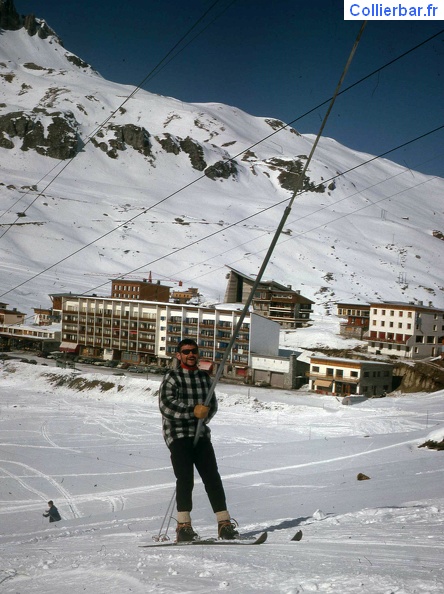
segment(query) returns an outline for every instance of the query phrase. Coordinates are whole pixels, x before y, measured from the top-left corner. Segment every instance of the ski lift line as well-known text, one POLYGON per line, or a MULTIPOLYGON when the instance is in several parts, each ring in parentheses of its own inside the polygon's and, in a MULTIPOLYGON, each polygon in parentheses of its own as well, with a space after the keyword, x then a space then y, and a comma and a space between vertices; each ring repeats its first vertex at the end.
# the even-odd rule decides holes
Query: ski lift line
MULTIPOLYGON (((310 163, 324 128, 334 105, 335 101, 354 56, 367 23, 367 21, 363 21, 357 37, 355 41, 334 93, 307 161, 303 172, 299 178, 298 183, 292 197, 285 209, 255 280, 240 315, 235 328, 231 336, 218 367, 216 374, 212 382, 204 404, 208 406, 213 396, 215 388, 222 375, 228 358, 253 299, 283 229, 290 212, 295 199, 302 187, 304 175, 310 163)), ((198 443, 204 420, 199 418, 194 440, 194 445, 198 443)))
MULTIPOLYGON (((379 185, 391 180, 410 171, 409 166, 406 169, 396 174, 360 190, 357 191, 331 204, 326 205, 299 218, 288 222, 291 224, 303 220, 339 204, 340 203, 379 185)), ((249 244, 269 234, 269 232, 266 232, 254 238, 230 248, 223 252, 216 255, 221 256, 241 247, 249 244)), ((200 266, 212 260, 215 256, 213 255, 185 269, 179 271, 176 273, 182 275, 188 271, 198 266, 200 266)), ((188 283, 212 273, 217 270, 222 270, 226 265, 213 268, 209 271, 204 273, 200 273, 196 276, 185 281, 188 283)), ((317 229, 320 227, 329 225, 330 221, 328 221, 317 227, 298 233, 298 237, 317 229)), ((230 262, 230 265, 239 262, 244 258, 230 262)), ((346 216, 352 215, 356 211, 350 211, 346 216)), ((404 189, 409 191, 413 187, 409 187, 404 189)), ((375 202, 368 205, 369 206, 377 203, 375 202)), ((393 196, 389 196, 385 198, 390 198, 393 196)), ((283 240, 282 243, 283 243, 288 240, 283 240)))
POLYGON ((334 93, 315 140, 302 172, 298 179, 297 185, 289 204, 290 210, 297 195, 302 188, 305 176, 326 124, 329 116, 332 110, 340 89, 350 66, 365 28, 368 21, 364 21, 361 27, 350 54, 334 93))
MULTIPOLYGON (((25 284, 49 270, 58 264, 63 262, 74 255, 93 244, 132 221, 141 216, 159 204, 167 200, 205 177, 205 175, 203 175, 166 197, 148 209, 146 209, 137 215, 126 221, 109 232, 99 237, 70 255, 63 259, 17 286, 4 293, 3 296, 25 284)), ((419 47, 430 41, 437 36, 441 34, 444 30, 443 30, 396 58, 387 64, 391 64, 419 47)), ((241 155, 245 151, 250 149, 279 132, 281 130, 289 126, 291 124, 287 124, 278 130, 272 133, 260 141, 252 145, 237 155, 228 160, 229 161, 241 155)), ((375 71, 371 74, 361 79, 343 91, 337 94, 338 96, 347 90, 358 84, 370 76, 386 67, 385 65, 375 71)), ((63 168, 59 173, 45 188, 36 198, 33 202, 41 195, 64 169, 71 163, 74 158, 74 156, 63 168)), ((414 141, 410 141, 398 147, 382 154, 374 158, 379 158, 414 141)), ((438 128, 417 138, 418 139, 422 138, 427 135, 440 129, 438 128)), ((326 100, 316 108, 303 115, 310 113, 327 102, 326 100)), ((5 232, 0 238, 1 239, 5 235, 6 231, 5 232)), ((335 176, 330 179, 334 179, 339 176, 335 176)), ((294 120, 290 123, 293 123, 298 120, 294 120)), ((298 119, 305 116, 300 116, 298 119)), ((8 230, 12 227, 10 226, 8 230)))
MULTIPOLYGON (((299 232, 294 236, 282 240, 281 245, 317 230, 326 227, 332 223, 355 214, 361 211, 376 205, 386 200, 390 199, 403 193, 407 190, 411 190, 439 178, 435 176, 408 188, 406 188, 389 196, 386 196, 376 201, 339 216, 326 222, 322 223, 315 227, 299 232)), ((230 262, 231 265, 243 260, 243 258, 230 262)), ((212 270, 204 274, 214 273, 214 270, 212 270)), ((259 254, 265 250, 260 250, 255 253, 259 254)), ((223 267, 219 267, 221 270, 223 267)))
MULTIPOLYGON (((293 195, 285 209, 271 242, 256 278, 242 310, 228 344, 224 351, 222 359, 219 363, 215 376, 210 386, 208 393, 204 402, 205 406, 209 406, 214 394, 215 388, 222 375, 227 361, 244 320, 252 302, 255 293, 257 289, 283 229, 286 221, 291 211, 291 207, 296 196, 302 187, 302 183, 305 171, 310 163, 321 134, 335 101, 337 94, 347 72, 367 22, 368 21, 364 21, 336 88, 330 105, 325 116, 313 147, 308 159, 303 173, 298 180, 298 183, 293 195)), ((199 419, 197 425, 194 440, 194 447, 198 443, 203 426, 204 419, 199 419)), ((165 514, 168 515, 169 511, 168 509, 165 514)))
MULTIPOLYGON (((122 223, 117 227, 113 229, 85 245, 38 273, 0 295, 1 298, 45 273, 104 238, 123 226, 139 217, 157 205, 154 205, 128 220, 122 223)), ((154 260, 134 269, 128 271, 128 275, 136 272, 143 267, 151 265, 161 260, 208 239, 235 226, 286 202, 286 200, 283 200, 258 212, 252 214, 221 229, 182 247, 172 251, 154 260)), ((321 183, 327 183, 336 179, 367 164, 385 156, 444 128, 444 124, 438 127, 383 153, 359 164, 326 180, 321 183)), ((92 291, 106 285, 107 283, 101 284, 88 290, 92 291)), ((195 182, 191 182, 186 187, 191 185, 195 182)), ((166 201, 167 197, 160 202, 166 201)), ((179 189, 174 193, 179 193, 179 189)))
MULTIPOLYGON (((145 263, 139 267, 128 271, 128 275, 136 272, 143 267, 152 265, 170 256, 178 254, 182 251, 209 239, 234 227, 285 203, 289 199, 285 199, 259 211, 245 217, 228 225, 223 228, 211 233, 155 259, 145 263)), ((424 134, 419 137, 406 142, 401 145, 387 151, 378 156, 371 158, 320 183, 316 187, 334 180, 371 162, 416 141, 443 128, 444 125, 440 127, 424 134)), ((304 218, 311 216, 327 208, 329 208, 350 197, 350 195, 328 206, 308 214, 304 218)), ((88 292, 96 290, 108 284, 104 283, 95 287, 89 289, 88 292)), ((206 275, 200 275, 189 280, 194 280, 206 275)), ((385 183, 389 178, 377 183, 385 183)), ((309 190, 305 190, 298 195, 301 195, 309 190)), ((396 175, 401 175, 404 171, 396 175)))
MULTIPOLYGON (((385 64, 341 91, 338 95, 340 95, 346 92, 375 74, 380 72, 386 68, 432 40, 442 34, 444 30, 442 30, 427 39, 385 64)), ((226 160, 231 161, 237 158, 245 152, 255 147, 291 125, 315 111, 329 102, 331 99, 324 100, 325 101, 279 128, 241 152, 226 160)), ((88 139, 85 143, 86 146, 92 139, 101 129, 119 110, 129 99, 131 94, 97 129, 88 139)), ((65 166, 36 197, 32 203, 26 208, 24 212, 32 205, 63 171, 65 166)), ((132 96, 135 94, 136 90, 139 90, 144 83, 148 79, 150 75, 147 75, 140 85, 133 91, 132 96)), ((15 204, 16 204, 28 194, 28 190, 15 204)), ((9 227, 0 237, 0 239, 9 231, 11 227, 9 227)), ((39 183, 56 168, 54 168, 41 179, 39 183)), ((195 180, 198 181, 204 177, 203 175, 195 180)), ((234 2, 232 2, 225 10, 229 8, 234 2)), ((75 158, 74 156, 67 165, 75 158)), ((197 36, 189 42, 190 44, 197 36)), ((151 71, 154 72, 157 67, 156 67, 151 71)), ((190 32, 194 27, 194 26, 188 31, 190 32)), ((18 219, 12 224, 14 225, 18 219)), ((5 213, 10 211, 5 211, 5 213)))
MULTIPOLYGON (((123 107, 129 100, 133 98, 146 82, 155 75, 156 71, 160 66, 170 55, 221 0, 216 0, 179 40, 171 49, 132 92, 125 99, 94 131, 83 140, 85 146, 89 144, 97 134, 123 107)), ((33 205, 71 163, 76 157, 78 153, 70 159, 61 169, 36 196, 32 202, 21 212, 25 213, 33 205)), ((181 51, 191 43, 211 24, 237 0, 234 0, 220 13, 203 29, 194 37, 189 41, 181 51)), ((42 183, 44 179, 54 171, 60 164, 59 162, 36 183, 42 183)), ((28 195, 30 191, 29 190, 15 202, 13 207, 28 195)), ((4 236, 17 221, 18 217, 5 231, 0 237, 0 239, 4 236)), ((167 63, 176 57, 181 52, 177 52, 167 63)), ((3 213, 0 217, 9 212, 10 209, 3 213)))

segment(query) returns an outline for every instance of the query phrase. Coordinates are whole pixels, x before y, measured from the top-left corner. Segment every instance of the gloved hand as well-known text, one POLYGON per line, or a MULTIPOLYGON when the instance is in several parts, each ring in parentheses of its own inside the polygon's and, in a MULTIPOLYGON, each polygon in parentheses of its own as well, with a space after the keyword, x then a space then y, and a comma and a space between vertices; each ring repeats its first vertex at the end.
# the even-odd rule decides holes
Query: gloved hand
POLYGON ((194 414, 196 418, 201 419, 206 419, 209 413, 209 407, 202 404, 197 404, 194 409, 194 414))

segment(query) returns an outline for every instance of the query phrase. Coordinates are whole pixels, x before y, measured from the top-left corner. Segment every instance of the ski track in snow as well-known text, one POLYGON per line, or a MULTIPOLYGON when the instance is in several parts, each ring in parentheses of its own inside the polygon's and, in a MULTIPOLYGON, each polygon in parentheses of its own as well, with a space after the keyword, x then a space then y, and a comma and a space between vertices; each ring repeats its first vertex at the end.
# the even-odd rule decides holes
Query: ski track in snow
MULTIPOLYGON (((441 453, 417 448, 431 431, 439 434, 443 404, 438 395, 391 399, 348 408, 324 398, 296 395, 297 404, 269 402, 252 403, 245 398, 227 398, 212 426, 227 492, 244 534, 252 535, 268 529, 268 542, 258 547, 193 547, 143 550, 137 547, 158 532, 175 484, 161 434, 156 402, 145 394, 146 384, 129 380, 119 394, 81 393, 45 387, 33 366, 24 366, 13 373, 1 373, 0 449, 5 452, 0 463, 1 558, 0 583, 4 594, 59 594, 62 584, 68 584, 70 594, 174 593, 295 594, 314 592, 329 594, 440 594, 444 590, 442 473, 444 469, 441 453), (41 517, 42 500, 54 499, 64 520, 50 525, 41 517), (358 483, 355 469, 370 470, 371 480, 358 483), (289 540, 300 527, 305 535, 299 543, 289 540)), ((194 519, 201 536, 215 536, 215 523, 202 486, 196 476, 194 519)))

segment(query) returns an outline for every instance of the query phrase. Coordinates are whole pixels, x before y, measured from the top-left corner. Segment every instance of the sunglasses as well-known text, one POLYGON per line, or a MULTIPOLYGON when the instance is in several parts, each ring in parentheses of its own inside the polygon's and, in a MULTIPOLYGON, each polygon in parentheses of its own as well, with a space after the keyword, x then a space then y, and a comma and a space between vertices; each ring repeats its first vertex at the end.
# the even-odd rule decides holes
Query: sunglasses
POLYGON ((192 348, 188 349, 184 349, 180 351, 180 354, 188 355, 191 354, 196 354, 198 353, 198 349, 196 348, 192 348))

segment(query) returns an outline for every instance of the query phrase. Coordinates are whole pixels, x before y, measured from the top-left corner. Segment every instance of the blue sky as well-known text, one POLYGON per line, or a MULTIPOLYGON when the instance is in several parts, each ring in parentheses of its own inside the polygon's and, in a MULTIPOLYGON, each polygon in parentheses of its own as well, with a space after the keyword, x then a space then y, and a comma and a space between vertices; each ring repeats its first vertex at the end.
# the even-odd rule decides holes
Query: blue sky
MULTIPOLYGON (((204 13, 209 12, 185 41, 201 33, 155 76, 142 86, 145 90, 189 102, 219 102, 238 107, 253 115, 277 118, 289 123, 299 118, 293 125, 299 132, 316 134, 326 110, 325 106, 302 118, 308 112, 332 96, 359 30, 360 22, 343 21, 343 2, 339 0, 321 0, 314 2, 295 0, 173 0, 167 2, 159 0, 104 1, 14 0, 18 12, 44 18, 62 39, 66 48, 88 62, 107 79, 137 86, 167 54, 204 13)), ((323 133, 349 147, 378 155, 444 124, 444 32, 438 37, 339 97, 323 133)), ((369 20, 342 88, 352 84, 443 29, 444 21, 373 22, 369 20)), ((444 129, 391 154, 387 158, 419 171, 444 177, 444 129)))

